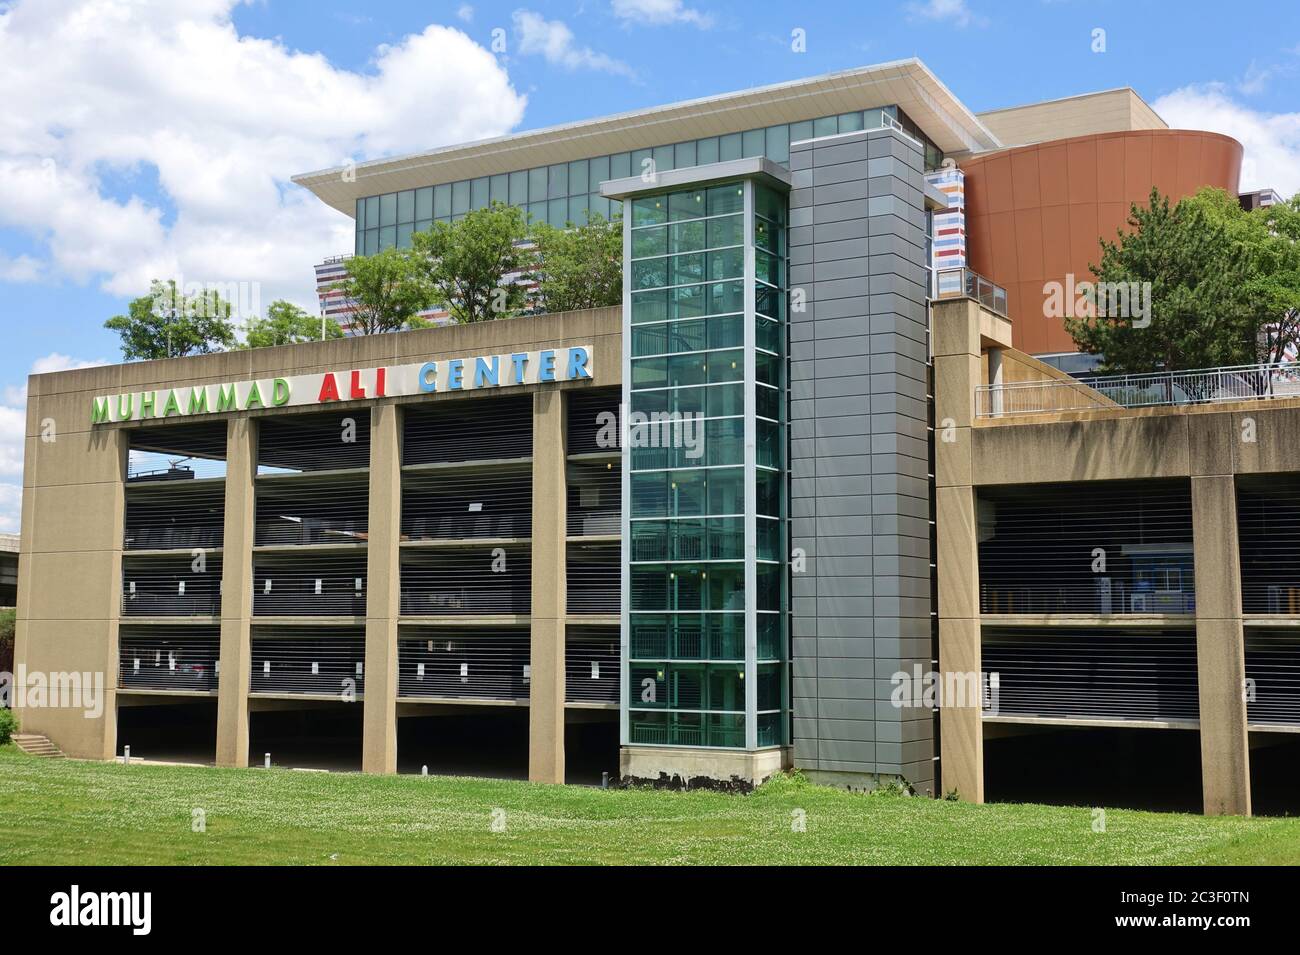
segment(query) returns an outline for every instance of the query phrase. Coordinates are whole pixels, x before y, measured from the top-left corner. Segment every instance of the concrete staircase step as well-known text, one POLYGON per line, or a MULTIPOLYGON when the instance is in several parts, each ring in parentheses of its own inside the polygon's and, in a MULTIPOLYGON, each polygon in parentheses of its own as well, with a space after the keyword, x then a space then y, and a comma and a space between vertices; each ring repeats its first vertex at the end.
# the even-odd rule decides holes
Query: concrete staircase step
POLYGON ((61 759, 66 757, 47 737, 34 734, 13 734, 12 739, 19 749, 28 754, 37 757, 61 759))

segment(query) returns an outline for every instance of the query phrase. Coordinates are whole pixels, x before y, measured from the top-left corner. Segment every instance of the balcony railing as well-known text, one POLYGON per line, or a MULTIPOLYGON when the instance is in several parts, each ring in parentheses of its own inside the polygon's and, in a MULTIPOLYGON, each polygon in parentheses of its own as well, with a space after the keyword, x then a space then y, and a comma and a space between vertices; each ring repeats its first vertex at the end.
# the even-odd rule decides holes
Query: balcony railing
POLYGON ((960 298, 969 298, 978 301, 985 307, 1004 317, 1008 316, 1006 290, 979 274, 967 268, 939 269, 935 274, 935 300, 942 300, 960 298))
POLYGON ((995 417, 1063 411, 1084 410, 1118 406, 1130 408, 1300 397, 1300 363, 1272 363, 1179 371, 1020 382, 976 386, 976 409, 978 417, 995 417))

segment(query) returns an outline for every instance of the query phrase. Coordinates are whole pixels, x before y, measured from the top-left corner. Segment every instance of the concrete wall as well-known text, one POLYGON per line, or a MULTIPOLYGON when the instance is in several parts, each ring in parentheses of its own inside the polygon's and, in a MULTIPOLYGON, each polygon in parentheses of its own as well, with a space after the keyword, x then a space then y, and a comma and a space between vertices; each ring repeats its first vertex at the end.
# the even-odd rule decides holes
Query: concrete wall
MULTIPOLYGON (((533 392, 548 395, 543 416, 547 473, 545 529, 564 548, 563 450, 552 443, 561 432, 563 402, 556 392, 622 384, 621 310, 609 308, 370 337, 36 375, 29 379, 16 663, 33 671, 86 671, 101 674, 109 691, 102 718, 85 720, 80 709, 29 708, 19 711, 24 731, 48 735, 69 755, 105 759, 115 752, 117 651, 128 427, 121 425, 90 426, 92 397, 168 385, 219 383, 276 375, 303 374, 585 343, 592 345, 595 380, 381 400, 330 403, 328 410, 377 407, 372 426, 370 583, 367 624, 364 768, 389 773, 395 769, 396 622, 395 563, 400 442, 396 405, 533 392)), ((218 762, 245 766, 248 742, 248 645, 251 620, 251 538, 257 419, 262 416, 325 410, 311 407, 219 416, 229 421, 225 554, 223 564, 222 663, 218 709, 218 762)), ((547 583, 545 632, 559 689, 548 685, 544 719, 551 727, 548 754, 533 778, 563 780, 563 563, 557 575, 551 565, 547 583)), ((173 421, 136 423, 142 427, 165 427, 173 421)), ((218 417, 185 417, 187 424, 218 417)))
POLYGON ((889 128, 796 143, 791 148, 790 288, 806 295, 806 309, 790 313, 791 546, 807 554, 807 570, 793 573, 793 693, 795 765, 812 771, 849 776, 903 776, 922 790, 932 787, 932 720, 930 714, 892 707, 890 676, 918 664, 929 671, 931 655, 926 281, 923 155, 916 142, 889 128))

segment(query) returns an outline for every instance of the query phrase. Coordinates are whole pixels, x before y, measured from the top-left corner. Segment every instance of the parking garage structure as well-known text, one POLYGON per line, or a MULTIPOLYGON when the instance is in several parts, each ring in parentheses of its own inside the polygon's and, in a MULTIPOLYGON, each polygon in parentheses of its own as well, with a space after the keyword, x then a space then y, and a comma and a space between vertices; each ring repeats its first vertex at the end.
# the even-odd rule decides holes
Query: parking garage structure
POLYGON ((585 780, 618 769, 620 452, 597 422, 618 418, 621 389, 620 310, 603 309, 340 341, 117 366, 36 379, 30 407, 25 569, 17 658, 31 670, 105 672, 110 704, 98 721, 69 710, 30 708, 20 714, 28 731, 50 734, 69 755, 108 759, 131 745, 133 757, 194 760, 232 766, 273 763, 384 772, 402 770, 475 769, 554 782, 566 780, 566 736, 575 772, 585 780), (169 394, 227 387, 242 408, 250 383, 277 380, 286 402, 230 411, 163 414, 169 394), (503 374, 500 386, 452 387, 445 371, 485 356, 519 356, 522 384, 503 374), (97 397, 156 393, 151 415, 99 421, 97 397), (447 727, 460 737, 480 726, 484 760, 449 743, 447 727), (572 378, 564 374, 564 351, 578 346, 584 357, 572 378), (369 377, 366 398, 351 399, 356 368, 369 377), (335 380, 340 400, 317 400, 328 376, 335 380), (375 369, 389 370, 384 395, 375 395, 375 369), (54 441, 34 437, 52 420, 54 441))
POLYGON ((1236 392, 1207 401, 1133 408, 1010 347, 980 303, 963 299, 933 306, 936 442, 937 610, 941 672, 995 675, 978 706, 943 707, 940 722, 942 787, 966 799, 1035 799, 1228 813, 1293 811, 1300 736, 1300 556, 1294 531, 1300 506, 1300 459, 1292 439, 1300 419, 1297 399, 1236 392))

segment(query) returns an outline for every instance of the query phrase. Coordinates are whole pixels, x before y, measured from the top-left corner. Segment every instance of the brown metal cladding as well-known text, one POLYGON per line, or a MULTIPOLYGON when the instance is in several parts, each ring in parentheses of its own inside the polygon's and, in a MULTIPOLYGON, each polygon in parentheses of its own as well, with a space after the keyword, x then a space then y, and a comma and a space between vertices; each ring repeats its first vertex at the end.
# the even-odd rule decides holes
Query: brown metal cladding
POLYGON ((1126 226, 1131 202, 1145 203, 1152 186, 1177 200, 1209 185, 1236 195, 1244 148, 1235 139, 1215 133, 1187 130, 1137 130, 1089 135, 1013 148, 965 160, 960 164, 966 175, 968 261, 971 268, 1006 288, 1016 347, 1032 354, 1076 350, 1060 319, 1044 315, 1044 282, 1064 282, 1068 272, 1078 281, 1092 280, 1089 266, 1100 261, 1100 238, 1112 238, 1126 226))

